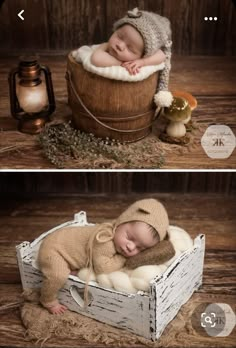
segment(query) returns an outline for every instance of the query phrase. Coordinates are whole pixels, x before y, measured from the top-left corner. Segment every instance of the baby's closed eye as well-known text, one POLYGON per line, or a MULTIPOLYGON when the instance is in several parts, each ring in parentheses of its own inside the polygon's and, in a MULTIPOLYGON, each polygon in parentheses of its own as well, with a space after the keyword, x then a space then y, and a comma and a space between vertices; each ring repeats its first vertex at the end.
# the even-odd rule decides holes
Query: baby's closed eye
POLYGON ((131 51, 133 51, 133 46, 129 45, 127 45, 127 48, 131 51))
POLYGON ((139 245, 141 246, 137 245, 139 246, 136 246, 137 250, 140 252, 146 250, 144 249, 148 249, 146 247, 139 245))
POLYGON ((119 32, 117 34, 118 38, 122 40, 123 39, 123 35, 119 32))

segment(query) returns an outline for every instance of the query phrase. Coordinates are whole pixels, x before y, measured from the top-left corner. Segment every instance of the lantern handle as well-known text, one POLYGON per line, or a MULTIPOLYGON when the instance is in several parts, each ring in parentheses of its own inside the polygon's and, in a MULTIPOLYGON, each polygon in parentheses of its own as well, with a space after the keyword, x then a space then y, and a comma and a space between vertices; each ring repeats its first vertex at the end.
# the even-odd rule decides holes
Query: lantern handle
POLYGON ((46 85, 47 89, 48 98, 49 106, 49 112, 50 114, 54 112, 56 107, 55 104, 55 99, 54 95, 53 86, 52 82, 51 73, 50 69, 46 66, 40 66, 40 71, 43 71, 45 78, 46 85))
POLYGON ((18 120, 22 119, 18 116, 19 111, 20 112, 23 111, 20 106, 18 100, 16 93, 16 83, 15 78, 20 69, 17 68, 13 68, 10 72, 8 77, 9 85, 10 103, 11 109, 11 113, 14 118, 18 120))

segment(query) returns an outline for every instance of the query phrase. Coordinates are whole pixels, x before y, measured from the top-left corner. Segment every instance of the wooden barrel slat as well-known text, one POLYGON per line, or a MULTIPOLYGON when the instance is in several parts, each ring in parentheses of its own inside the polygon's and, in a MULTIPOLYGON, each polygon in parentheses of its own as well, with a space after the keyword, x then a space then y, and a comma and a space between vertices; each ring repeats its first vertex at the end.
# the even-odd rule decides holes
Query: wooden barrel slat
POLYGON ((76 62, 70 53, 68 57, 67 68, 71 75, 71 79, 76 91, 85 105, 96 118, 107 126, 113 128, 117 129, 117 131, 108 129, 95 121, 87 112, 76 97, 70 85, 70 81, 67 81, 68 89, 68 102, 72 110, 75 127, 88 133, 92 133, 98 137, 116 139, 123 142, 130 142, 139 140, 149 134, 151 129, 150 125, 154 118, 155 109, 153 99, 155 93, 158 80, 158 73, 153 74, 143 81, 135 82, 128 82, 109 79, 100 76, 89 72, 84 69, 81 64, 76 62))

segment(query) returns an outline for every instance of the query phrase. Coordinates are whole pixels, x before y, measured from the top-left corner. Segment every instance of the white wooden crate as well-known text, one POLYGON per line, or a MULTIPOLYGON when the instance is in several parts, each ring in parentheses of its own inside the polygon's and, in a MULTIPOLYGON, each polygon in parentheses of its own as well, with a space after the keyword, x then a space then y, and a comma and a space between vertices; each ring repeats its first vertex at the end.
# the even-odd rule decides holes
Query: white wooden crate
MULTIPOLYGON (((181 307, 202 284, 202 279, 205 245, 205 238, 202 233, 195 238, 193 248, 181 254, 167 269, 162 275, 153 279, 150 283, 149 293, 139 292, 136 294, 129 294, 101 287, 96 282, 91 282, 89 286, 89 305, 85 310, 83 307, 83 294, 85 283, 73 275, 70 275, 64 287, 59 293, 59 300, 71 310, 114 326, 128 330, 134 333, 154 341, 160 337, 167 324, 174 318, 181 307)), ((67 226, 83 226, 88 224, 85 211, 75 214, 74 220, 60 225, 41 235, 31 243, 26 241, 16 246, 18 262, 23 289, 41 287, 42 279, 41 272, 32 265, 33 258, 39 247, 42 240, 45 236, 59 228, 67 226)))

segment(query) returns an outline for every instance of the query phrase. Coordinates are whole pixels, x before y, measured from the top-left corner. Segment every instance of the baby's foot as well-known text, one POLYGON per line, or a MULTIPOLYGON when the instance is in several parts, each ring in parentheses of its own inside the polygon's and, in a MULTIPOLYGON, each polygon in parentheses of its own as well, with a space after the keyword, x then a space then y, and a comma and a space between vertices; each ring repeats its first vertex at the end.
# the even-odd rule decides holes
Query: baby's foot
POLYGON ((43 304, 46 309, 48 309, 49 312, 53 314, 60 314, 64 313, 67 309, 67 307, 59 303, 58 300, 56 300, 54 301, 49 304, 50 303, 46 304, 43 304))
POLYGON ((69 273, 72 275, 73 275, 77 276, 78 272, 78 270, 74 270, 69 273))
POLYGON ((63 314, 67 309, 67 307, 59 303, 53 306, 49 307, 48 308, 49 312, 53 314, 63 314))

